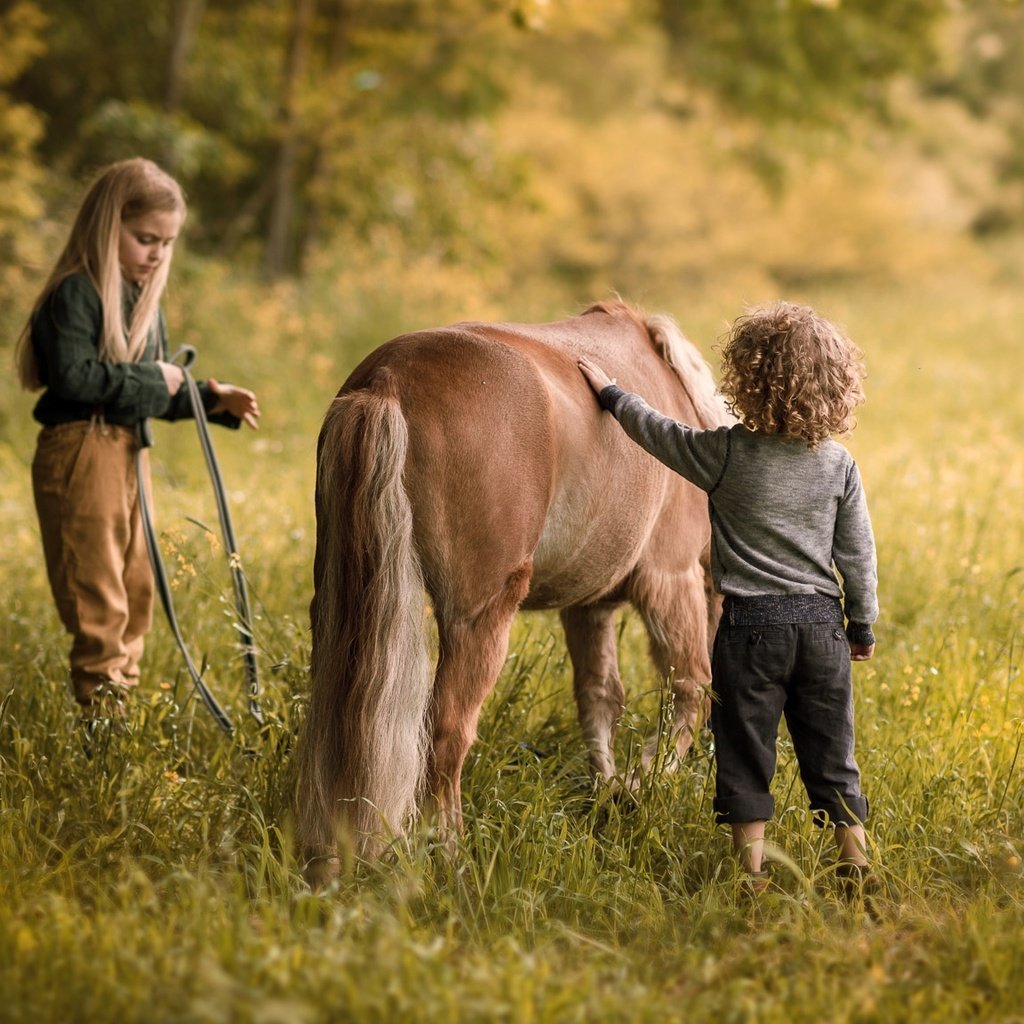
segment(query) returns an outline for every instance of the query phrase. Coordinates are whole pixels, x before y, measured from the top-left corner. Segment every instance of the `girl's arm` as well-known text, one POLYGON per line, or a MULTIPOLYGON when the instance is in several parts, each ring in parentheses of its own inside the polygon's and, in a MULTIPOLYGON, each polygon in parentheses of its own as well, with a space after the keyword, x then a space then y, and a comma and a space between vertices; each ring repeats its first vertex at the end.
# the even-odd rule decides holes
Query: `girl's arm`
MULTIPOLYGON (((196 382, 207 418, 212 422, 235 429, 245 422, 253 429, 258 429, 257 421, 261 415, 255 395, 252 391, 210 378, 196 382)), ((172 398, 170 405, 163 418, 173 420, 192 417, 193 413, 187 390, 178 390, 185 379, 181 368, 174 363, 157 363, 163 370, 172 398)), ((159 320, 159 349, 162 354, 169 350, 166 322, 161 309, 159 320)))
POLYGON ((225 412, 246 423, 253 429, 258 429, 258 420, 261 415, 254 392, 228 383, 221 383, 211 377, 206 383, 217 399, 216 403, 209 411, 212 416, 225 412))
POLYGON ((170 403, 170 395, 161 366, 155 363, 105 363, 98 358, 98 345, 103 323, 102 308, 99 297, 89 281, 82 275, 71 275, 60 284, 50 300, 44 304, 34 323, 33 336, 46 386, 58 399, 87 406, 101 406, 111 414, 142 418, 164 414, 170 403))

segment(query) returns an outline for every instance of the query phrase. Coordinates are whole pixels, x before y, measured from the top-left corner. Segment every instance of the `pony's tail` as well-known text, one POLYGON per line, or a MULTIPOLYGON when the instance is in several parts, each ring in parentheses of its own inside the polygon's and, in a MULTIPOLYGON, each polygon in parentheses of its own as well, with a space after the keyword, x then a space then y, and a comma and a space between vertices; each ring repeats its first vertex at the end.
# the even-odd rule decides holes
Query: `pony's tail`
POLYGON ((371 856, 380 851, 387 836, 400 834, 416 810, 425 774, 431 669, 427 651, 423 577, 414 545, 412 508, 402 480, 408 444, 407 425, 386 370, 370 388, 337 397, 328 413, 319 438, 316 492, 317 533, 311 613, 312 639, 310 704, 297 754, 297 835, 305 856, 332 862, 340 842, 360 855, 371 856))

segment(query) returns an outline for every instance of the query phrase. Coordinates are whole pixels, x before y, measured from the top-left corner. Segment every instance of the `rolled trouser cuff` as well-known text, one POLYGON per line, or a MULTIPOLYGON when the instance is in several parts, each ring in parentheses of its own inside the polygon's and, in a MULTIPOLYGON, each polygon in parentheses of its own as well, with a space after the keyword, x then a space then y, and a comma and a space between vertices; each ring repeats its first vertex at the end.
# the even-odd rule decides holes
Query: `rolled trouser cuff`
POLYGON ((861 824, 866 821, 869 811, 869 803, 866 797, 861 795, 843 798, 837 796, 835 800, 827 801, 814 800, 811 804, 811 808, 816 824, 823 826, 828 823, 849 826, 861 824))
POLYGON ((725 797, 716 797, 712 805, 719 824, 738 824, 768 820, 773 817, 775 802, 770 794, 749 793, 725 797))
POLYGON ((128 698, 137 685, 136 681, 126 681, 120 675, 117 679, 95 676, 72 675, 71 684, 76 702, 83 708, 101 704, 111 700, 122 701, 128 698))

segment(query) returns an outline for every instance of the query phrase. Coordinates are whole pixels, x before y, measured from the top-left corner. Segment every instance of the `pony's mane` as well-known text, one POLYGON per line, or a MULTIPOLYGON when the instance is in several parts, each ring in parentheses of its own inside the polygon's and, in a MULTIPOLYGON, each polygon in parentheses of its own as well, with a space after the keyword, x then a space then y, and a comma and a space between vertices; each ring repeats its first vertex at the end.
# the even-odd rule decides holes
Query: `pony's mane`
POLYGON ((600 312, 612 315, 626 315, 646 330, 657 352, 675 372, 691 400, 702 428, 709 428, 734 424, 738 420, 729 410, 717 387, 711 368, 694 344, 685 337, 673 318, 665 314, 643 316, 627 304, 619 301, 596 303, 585 310, 583 315, 594 312, 600 312))

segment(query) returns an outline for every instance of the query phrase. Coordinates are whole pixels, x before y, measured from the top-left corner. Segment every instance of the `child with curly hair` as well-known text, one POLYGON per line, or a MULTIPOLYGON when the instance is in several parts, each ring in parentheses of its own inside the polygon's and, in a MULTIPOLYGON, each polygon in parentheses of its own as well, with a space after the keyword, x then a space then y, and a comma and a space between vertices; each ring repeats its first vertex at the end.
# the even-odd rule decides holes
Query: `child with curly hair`
POLYGON ((816 821, 834 824, 839 857, 837 873, 852 890, 870 879, 863 823, 868 811, 854 754, 851 662, 872 658, 875 642, 872 627, 878 612, 875 544, 858 469, 848 451, 831 437, 851 431, 856 407, 863 402, 863 362, 859 350, 836 327, 807 307, 781 302, 753 309, 734 322, 724 347, 721 391, 741 422, 733 426, 699 431, 659 414, 638 395, 625 392, 587 358, 578 363, 604 409, 610 411, 633 441, 709 494, 712 578, 725 600, 712 658, 712 725, 716 754, 716 817, 731 826, 734 848, 746 873, 745 885, 756 893, 768 885, 768 872, 762 869, 765 825, 775 809, 769 786, 775 773, 777 729, 784 714, 816 821))

